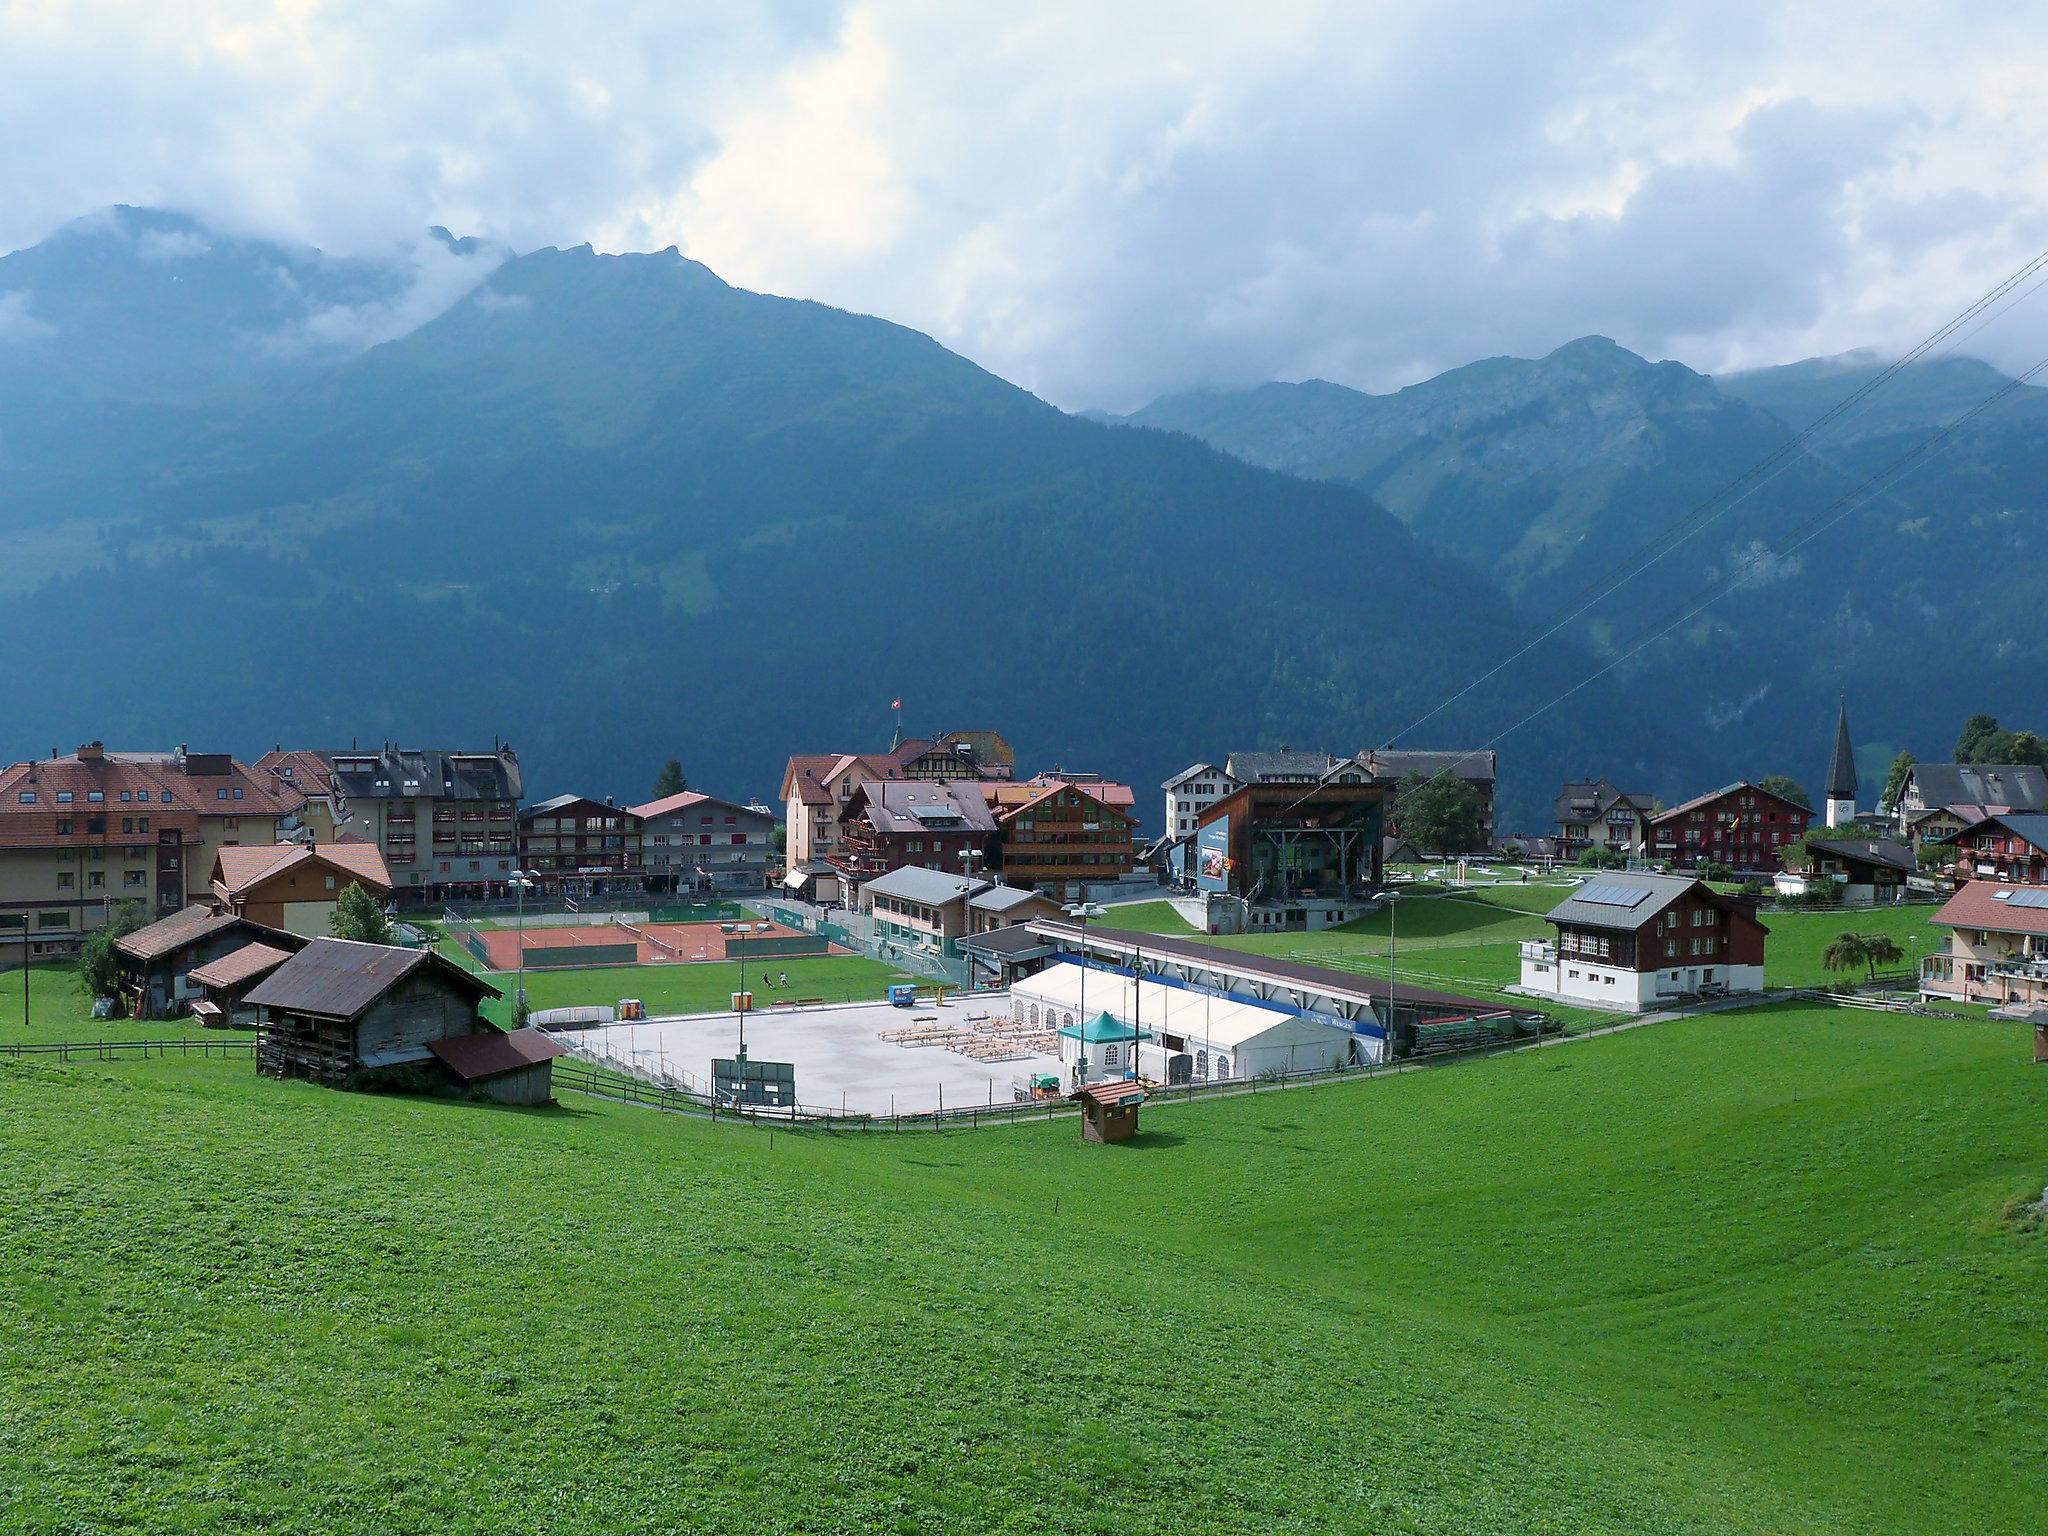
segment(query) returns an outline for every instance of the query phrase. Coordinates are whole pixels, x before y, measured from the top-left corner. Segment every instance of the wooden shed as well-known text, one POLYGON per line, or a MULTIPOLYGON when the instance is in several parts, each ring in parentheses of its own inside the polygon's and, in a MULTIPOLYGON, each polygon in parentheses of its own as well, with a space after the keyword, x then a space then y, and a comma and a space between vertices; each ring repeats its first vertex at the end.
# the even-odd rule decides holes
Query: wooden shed
POLYGON ((551 1061, 565 1050, 538 1029, 527 1028, 507 1033, 485 1033, 457 1036, 431 1042, 429 1048, 455 1081, 500 1102, 535 1105, 552 1104, 551 1061))
POLYGON ((200 997, 191 1004, 192 1017, 211 1027, 254 1025, 260 1011, 246 1002, 246 995, 265 978, 291 958, 295 948, 253 940, 188 972, 188 981, 199 989, 200 997))
POLYGON ((438 1062, 432 1043, 466 1035, 499 1031, 477 1011, 483 999, 502 995, 489 983, 431 950, 413 950, 332 938, 315 939, 251 990, 244 1001, 259 1011, 257 1065, 262 1074, 337 1082, 380 1069, 438 1062))
POLYGON ((1118 1080, 1087 1084, 1072 1095, 1082 1110, 1082 1136, 1085 1141, 1105 1143, 1129 1140, 1136 1134, 1138 1106, 1147 1098, 1147 1091, 1141 1083, 1133 1080, 1118 1080))
POLYGON ((196 904, 116 939, 113 948, 122 970, 121 991, 125 1011, 134 1018, 173 1017, 202 996, 201 989, 190 973, 256 940, 294 949, 304 941, 290 935, 281 935, 248 920, 203 904, 196 904))

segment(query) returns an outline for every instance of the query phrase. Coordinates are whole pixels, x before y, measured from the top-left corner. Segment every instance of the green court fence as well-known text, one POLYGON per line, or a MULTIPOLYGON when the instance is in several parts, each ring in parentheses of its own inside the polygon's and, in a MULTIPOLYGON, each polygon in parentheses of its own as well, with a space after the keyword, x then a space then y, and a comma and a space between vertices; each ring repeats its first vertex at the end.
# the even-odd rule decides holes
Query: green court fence
POLYGON ((656 923, 683 923, 724 922, 750 920, 751 914, 734 901, 720 901, 709 903, 689 903, 654 906, 649 909, 649 921, 656 923))
POLYGON ((728 937, 724 943, 725 956, 730 959, 761 957, 815 957, 827 955, 830 941, 822 935, 798 934, 756 938, 728 937))
POLYGON ((522 952, 525 966, 530 969, 540 969, 632 965, 639 959, 638 944, 627 943, 618 945, 580 945, 524 948, 522 952))
POLYGON ((474 959, 487 970, 492 968, 492 960, 477 924, 448 908, 444 913, 444 923, 448 931, 459 937, 465 948, 474 959))

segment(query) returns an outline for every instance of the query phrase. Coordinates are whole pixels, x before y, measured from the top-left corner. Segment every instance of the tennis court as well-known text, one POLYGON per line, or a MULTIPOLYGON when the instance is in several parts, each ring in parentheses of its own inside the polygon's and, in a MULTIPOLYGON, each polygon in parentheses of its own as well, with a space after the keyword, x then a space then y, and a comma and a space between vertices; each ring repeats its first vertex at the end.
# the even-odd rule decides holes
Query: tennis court
MULTIPOLYGON (((582 965, 667 964, 750 958, 771 964, 778 960, 852 953, 812 935, 764 920, 750 923, 593 923, 586 925, 530 927, 524 933, 525 964, 547 968, 582 965)), ((500 928, 476 933, 493 970, 511 971, 521 963, 521 938, 517 930, 500 928)))

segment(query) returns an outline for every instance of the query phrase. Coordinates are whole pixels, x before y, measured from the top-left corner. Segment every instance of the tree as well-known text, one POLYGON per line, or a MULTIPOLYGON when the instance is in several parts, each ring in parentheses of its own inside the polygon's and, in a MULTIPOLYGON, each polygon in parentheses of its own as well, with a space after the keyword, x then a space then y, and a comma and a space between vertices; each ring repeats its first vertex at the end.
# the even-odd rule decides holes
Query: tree
POLYGON ((1895 809, 1903 792, 1904 783, 1908 773, 1917 761, 1910 752, 1902 750, 1895 757, 1889 769, 1879 803, 1880 810, 1889 812, 1895 809))
POLYGON ((1479 792, 1467 781, 1447 773, 1426 779, 1412 774, 1399 785, 1390 819, 1398 823, 1402 834, 1419 849, 1447 853, 1476 851, 1482 844, 1479 792))
POLYGON ((1810 811, 1813 807, 1811 799, 1802 786, 1788 775, 1774 774, 1766 776, 1759 781, 1759 788, 1782 798, 1810 811))
POLYGON ((352 882, 341 892, 330 920, 330 932, 334 937, 376 944, 389 944, 391 940, 391 924, 375 899, 359 884, 352 882))
POLYGON ((146 908, 139 902, 124 902, 113 906, 104 925, 85 939, 76 964, 80 989, 90 998, 115 995, 119 989, 121 966, 114 945, 118 939, 147 925, 150 920, 146 908))
POLYGON ((659 799, 685 792, 689 786, 679 760, 673 758, 666 761, 659 773, 653 789, 653 797, 659 799))
POLYGON ((1619 850, 1595 846, 1583 850, 1576 860, 1581 867, 1596 869, 1612 869, 1625 867, 1628 861, 1626 855, 1619 850))
POLYGON ((1996 717, 1979 712, 1966 720, 1959 734, 1954 750, 1955 761, 1959 763, 1991 762, 2000 760, 1990 752, 2000 744, 1998 739, 2008 734, 2002 731, 1996 717))
POLYGON ((1888 935, 1843 932, 1825 948, 1822 958, 1823 968, 1831 972, 1848 972, 1860 967, 1866 968, 1867 978, 1874 981, 1879 965, 1894 965, 1903 961, 1904 953, 1898 943, 1888 935))

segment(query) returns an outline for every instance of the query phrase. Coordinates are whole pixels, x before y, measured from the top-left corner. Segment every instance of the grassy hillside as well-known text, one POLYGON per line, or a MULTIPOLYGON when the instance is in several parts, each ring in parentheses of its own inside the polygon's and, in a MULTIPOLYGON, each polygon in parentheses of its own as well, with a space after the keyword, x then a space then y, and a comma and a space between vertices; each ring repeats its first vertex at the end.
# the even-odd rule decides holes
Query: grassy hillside
POLYGON ((1370 1082, 1151 1110, 1135 1146, 1081 1147, 1070 1123, 895 1138, 762 1133, 580 1101, 554 1112, 331 1093, 214 1064, 0 1065, 0 1479, 0 1529, 21 1530, 873 1531, 2032 1532, 2048 1487, 2037 1438, 2048 1395, 2035 1323, 2048 1299, 2048 1248, 1999 1213, 2048 1178, 2048 1085, 2016 1028, 1779 1007, 1370 1082))

